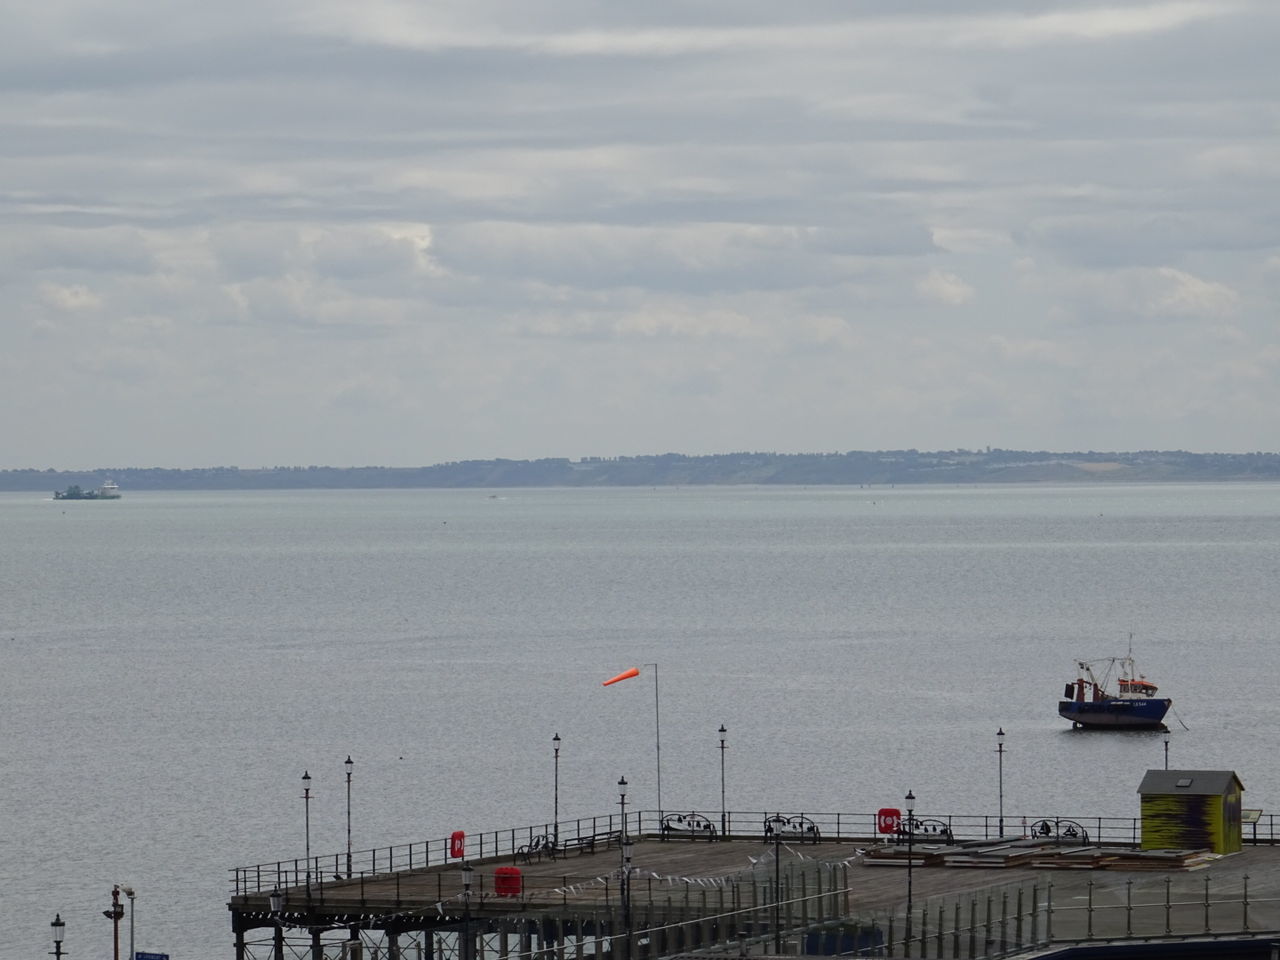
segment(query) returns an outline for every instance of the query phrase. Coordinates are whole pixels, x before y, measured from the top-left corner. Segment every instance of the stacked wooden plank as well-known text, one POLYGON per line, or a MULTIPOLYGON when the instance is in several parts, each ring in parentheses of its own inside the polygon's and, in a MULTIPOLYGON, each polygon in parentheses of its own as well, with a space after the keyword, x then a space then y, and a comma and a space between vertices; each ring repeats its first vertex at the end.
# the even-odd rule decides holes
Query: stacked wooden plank
POLYGON ((862 862, 871 866, 906 866, 909 860, 913 867, 936 866, 963 868, 990 868, 1032 867, 1037 869, 1090 870, 1102 869, 1183 871, 1198 869, 1217 859, 1219 855, 1203 850, 1175 850, 1145 851, 1124 847, 1082 846, 1063 846, 1050 839, 1017 837, 939 845, 914 845, 909 849, 905 845, 889 844, 872 847, 865 851, 862 862))

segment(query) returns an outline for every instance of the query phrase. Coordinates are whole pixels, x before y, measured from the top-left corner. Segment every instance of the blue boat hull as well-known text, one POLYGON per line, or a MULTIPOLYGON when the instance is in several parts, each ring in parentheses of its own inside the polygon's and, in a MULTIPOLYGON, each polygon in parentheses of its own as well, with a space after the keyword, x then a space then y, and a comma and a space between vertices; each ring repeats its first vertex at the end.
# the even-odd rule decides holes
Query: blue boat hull
POLYGON ((1141 699, 1105 699, 1097 701, 1085 701, 1063 700, 1059 702, 1059 715, 1079 726, 1090 728, 1129 729, 1150 729, 1162 727, 1164 718, 1171 704, 1171 700, 1162 698, 1145 698, 1141 699))

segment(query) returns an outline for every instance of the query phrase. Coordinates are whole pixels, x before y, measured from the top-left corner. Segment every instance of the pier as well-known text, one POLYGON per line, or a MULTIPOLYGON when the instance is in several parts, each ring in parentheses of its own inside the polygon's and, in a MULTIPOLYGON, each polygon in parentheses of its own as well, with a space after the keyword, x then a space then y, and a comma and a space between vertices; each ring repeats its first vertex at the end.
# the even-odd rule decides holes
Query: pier
POLYGON ((230 905, 237 960, 580 960, 610 956, 623 960, 652 960, 686 954, 745 956, 842 953, 868 956, 979 958, 1085 943, 1193 942, 1202 938, 1280 938, 1280 855, 1270 817, 1246 834, 1243 852, 1220 857, 1189 851, 1139 851, 1136 819, 1005 817, 1005 837, 993 817, 921 817, 912 831, 881 832, 875 814, 669 813, 639 812, 581 819, 390 847, 236 868, 230 905))

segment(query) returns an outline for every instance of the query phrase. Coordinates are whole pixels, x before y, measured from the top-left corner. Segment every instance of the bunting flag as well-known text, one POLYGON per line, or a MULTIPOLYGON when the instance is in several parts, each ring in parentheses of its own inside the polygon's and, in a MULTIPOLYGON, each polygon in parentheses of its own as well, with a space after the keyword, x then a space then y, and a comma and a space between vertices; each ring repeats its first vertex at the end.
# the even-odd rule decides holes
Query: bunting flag
POLYGON ((633 678, 639 675, 640 672, 638 667, 632 667, 607 680, 602 682, 602 685, 607 686, 623 680, 633 678))

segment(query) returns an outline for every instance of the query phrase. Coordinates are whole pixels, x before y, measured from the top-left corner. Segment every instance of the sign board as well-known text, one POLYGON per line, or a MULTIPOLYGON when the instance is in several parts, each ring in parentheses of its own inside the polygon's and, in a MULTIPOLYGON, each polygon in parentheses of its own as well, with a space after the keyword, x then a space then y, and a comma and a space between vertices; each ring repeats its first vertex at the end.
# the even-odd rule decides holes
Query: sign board
POLYGON ((134 953, 134 960, 170 960, 169 955, 164 953, 139 952, 134 953))

